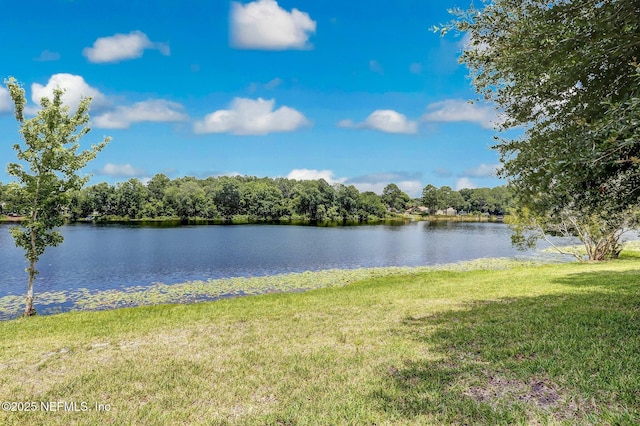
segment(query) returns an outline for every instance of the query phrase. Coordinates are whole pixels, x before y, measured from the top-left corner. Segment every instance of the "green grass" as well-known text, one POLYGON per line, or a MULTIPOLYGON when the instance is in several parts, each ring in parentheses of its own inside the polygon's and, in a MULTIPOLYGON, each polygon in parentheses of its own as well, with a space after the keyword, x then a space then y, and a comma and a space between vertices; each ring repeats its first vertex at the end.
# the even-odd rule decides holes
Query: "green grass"
POLYGON ((632 254, 610 263, 579 263, 513 267, 497 270, 441 270, 419 271, 369 278, 344 286, 295 293, 281 293, 187 305, 157 305, 97 312, 78 312, 0 322, 0 401, 63 401, 94 408, 96 403, 109 405, 110 411, 43 412, 0 412, 0 424, 18 425, 117 424, 383 425, 424 424, 595 424, 628 425, 640 424, 640 259, 632 254))

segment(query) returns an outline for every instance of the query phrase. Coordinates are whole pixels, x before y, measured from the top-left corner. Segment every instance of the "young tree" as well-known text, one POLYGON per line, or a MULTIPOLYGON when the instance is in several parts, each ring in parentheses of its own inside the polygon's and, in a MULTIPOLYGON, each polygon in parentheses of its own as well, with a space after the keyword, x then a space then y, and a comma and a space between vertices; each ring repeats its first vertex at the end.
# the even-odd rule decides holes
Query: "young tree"
POLYGON ((19 132, 24 143, 14 145, 19 163, 8 163, 7 172, 16 178, 23 189, 23 197, 22 204, 26 211, 26 217, 19 227, 10 228, 17 247, 23 248, 30 266, 25 270, 29 275, 24 316, 35 315, 33 284, 37 274, 36 265, 40 257, 48 246, 56 246, 63 242, 63 236, 53 229, 64 224, 63 209, 69 205, 71 191, 80 189, 87 181, 89 177, 79 177, 78 172, 104 148, 109 141, 109 137, 87 150, 78 153, 80 139, 90 131, 88 112, 91 98, 83 98, 74 114, 70 114, 68 106, 63 105, 62 96, 64 92, 60 87, 54 90, 52 99, 43 97, 40 102, 41 109, 34 118, 24 119, 24 108, 26 104, 25 91, 13 77, 5 81, 15 107, 15 116, 20 125, 19 132))

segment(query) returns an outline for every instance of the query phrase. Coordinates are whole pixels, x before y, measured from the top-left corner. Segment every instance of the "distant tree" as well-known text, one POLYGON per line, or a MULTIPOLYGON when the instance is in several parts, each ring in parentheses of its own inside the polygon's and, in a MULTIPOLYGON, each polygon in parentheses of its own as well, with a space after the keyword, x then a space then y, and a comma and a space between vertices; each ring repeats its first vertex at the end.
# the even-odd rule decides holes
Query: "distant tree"
POLYGON ((26 216, 23 222, 10 230, 17 246, 25 249, 25 256, 30 265, 27 269, 29 277, 26 298, 25 316, 30 316, 36 313, 33 306, 34 296, 33 288, 35 278, 38 273, 35 265, 48 246, 57 246, 63 242, 63 236, 58 232, 52 230, 64 224, 63 211, 69 204, 71 191, 78 190, 87 182, 88 177, 80 177, 77 173, 109 143, 109 138, 79 153, 79 141, 91 130, 88 126, 90 98, 83 98, 74 113, 70 114, 69 107, 63 105, 62 96, 64 92, 61 88, 54 89, 52 100, 44 96, 40 101, 40 109, 35 117, 26 120, 23 115, 26 102, 25 91, 14 78, 9 78, 6 83, 15 108, 15 117, 20 125, 20 134, 24 144, 14 145, 19 163, 9 163, 7 169, 8 174, 14 176, 22 188, 23 204, 26 216))
POLYGON ((296 181, 292 179, 283 178, 279 177, 273 180, 275 184, 282 193, 283 198, 288 199, 292 199, 295 195, 295 191, 296 181))
POLYGON ((514 196, 512 188, 506 185, 503 185, 489 189, 491 194, 494 202, 492 214, 501 215, 505 215, 509 210, 513 208, 513 202, 514 196))
POLYGON ((304 216, 309 220, 313 222, 317 222, 325 220, 332 209, 334 200, 335 193, 332 187, 323 179, 313 181, 309 180, 296 182, 294 193, 293 204, 294 210, 299 214, 304 216))
POLYGON ((165 193, 167 187, 171 181, 166 175, 161 173, 155 175, 151 178, 147 184, 147 188, 149 192, 150 196, 156 200, 163 200, 165 193))
POLYGON ((216 207, 226 220, 230 220, 233 216, 241 213, 242 203, 241 205, 242 195, 241 185, 238 180, 227 176, 221 176, 217 182, 213 194, 214 203, 216 207))
POLYGON ((90 216, 93 211, 93 204, 86 191, 76 190, 71 192, 69 207, 69 216, 71 220, 76 220, 90 216))
POLYGON ((24 190, 20 184, 16 182, 11 182, 2 187, 2 195, 0 198, 0 207, 5 214, 8 213, 22 214, 26 213, 24 190))
POLYGON ((242 195, 242 203, 246 212, 250 215, 261 220, 276 219, 280 217, 282 212, 282 194, 279 188, 272 181, 262 180, 254 180, 244 184, 242 195))
POLYGON ((492 199, 491 194, 489 188, 478 188, 476 189, 463 190, 464 192, 463 198, 465 197, 469 206, 469 210, 475 212, 488 213, 492 207, 492 199))
POLYGON ((422 195, 422 202, 424 206, 430 209, 430 213, 434 215, 439 205, 438 194, 438 190, 433 184, 429 184, 423 188, 422 195))
POLYGON ((196 181, 188 181, 180 184, 171 183, 164 191, 165 194, 164 199, 181 220, 185 221, 191 218, 206 216, 206 196, 205 191, 196 181))
POLYGON ((144 205, 150 197, 146 186, 141 183, 139 179, 135 178, 132 178, 126 181, 118 183, 115 189, 115 198, 117 215, 126 216, 132 219, 141 218, 144 205))
POLYGON ((404 211, 406 207, 407 203, 411 202, 411 198, 404 192, 394 183, 389 183, 383 190, 381 199, 389 208, 394 209, 398 211, 404 211))
POLYGON ((359 192, 356 187, 352 185, 346 186, 342 184, 335 184, 334 188, 336 192, 336 197, 339 213, 343 221, 347 221, 349 218, 357 215, 359 204, 359 192))
POLYGON ((379 195, 371 191, 367 191, 360 194, 359 201, 358 217, 360 221, 365 221, 372 217, 383 218, 386 212, 386 208, 379 195))
MULTIPOLYGON (((445 205, 444 207, 449 208, 449 207, 453 208, 457 210, 462 210, 465 208, 466 204, 465 200, 459 192, 449 188, 449 190, 442 198, 445 205)), ((442 188, 448 188, 447 186, 442 188)))
POLYGON ((463 209, 465 205, 465 201, 458 191, 453 190, 450 186, 443 186, 435 191, 435 199, 437 202, 437 209, 445 209, 450 207, 454 208, 458 210, 463 209))
POLYGON ((83 190, 89 201, 93 211, 94 211, 99 215, 112 215, 116 214, 116 203, 115 188, 107 183, 106 182, 102 182, 84 189, 83 190))

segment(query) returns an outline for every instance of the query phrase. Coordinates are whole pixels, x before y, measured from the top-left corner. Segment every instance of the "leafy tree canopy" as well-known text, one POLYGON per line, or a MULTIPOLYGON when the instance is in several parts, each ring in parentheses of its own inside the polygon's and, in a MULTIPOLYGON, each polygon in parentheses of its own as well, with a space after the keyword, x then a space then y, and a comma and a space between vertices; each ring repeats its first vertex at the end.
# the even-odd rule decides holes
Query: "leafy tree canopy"
POLYGON ((481 2, 483 7, 452 11, 457 18, 442 31, 456 29, 467 33, 467 42, 460 60, 468 66, 476 90, 488 101, 495 103, 502 113, 501 130, 517 127, 524 129, 524 134, 516 139, 501 138, 495 148, 500 152, 503 166, 500 172, 515 189, 520 207, 527 208, 526 216, 544 227, 561 225, 582 238, 597 223, 598 234, 603 238, 615 238, 620 229, 634 224, 636 207, 640 198, 640 70, 637 60, 640 56, 640 2, 625 0, 542 1, 537 0, 495 0, 481 2))
POLYGON ((104 148, 109 141, 108 138, 86 150, 78 152, 80 139, 89 132, 89 111, 90 98, 82 99, 75 112, 71 114, 68 107, 64 105, 62 100, 63 90, 54 88, 53 99, 43 97, 40 102, 40 109, 35 117, 26 120, 23 113, 26 104, 25 91, 14 78, 9 78, 6 83, 15 107, 15 116, 20 125, 19 132, 24 144, 15 144, 14 148, 17 153, 18 162, 8 164, 7 169, 8 174, 14 176, 21 188, 20 199, 20 206, 27 214, 20 227, 10 228, 17 247, 25 249, 25 256, 29 263, 27 270, 29 277, 25 314, 29 316, 35 313, 33 306, 33 282, 37 274, 36 263, 48 246, 58 246, 63 240, 61 234, 53 229, 64 224, 63 210, 69 205, 71 191, 80 189, 89 178, 79 176, 78 172, 104 148))

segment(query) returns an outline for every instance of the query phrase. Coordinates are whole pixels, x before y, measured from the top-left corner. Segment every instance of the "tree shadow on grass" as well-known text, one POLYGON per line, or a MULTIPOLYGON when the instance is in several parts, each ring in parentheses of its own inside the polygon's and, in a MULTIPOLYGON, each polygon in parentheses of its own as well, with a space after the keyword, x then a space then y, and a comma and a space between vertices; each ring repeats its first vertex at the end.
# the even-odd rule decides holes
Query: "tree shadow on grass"
POLYGON ((640 424, 640 271, 572 274, 555 281, 568 287, 566 293, 545 296, 473 303, 460 310, 441 314, 405 318, 397 332, 423 343, 431 360, 406 360, 400 365, 388 365, 382 387, 371 395, 381 409, 404 421, 417 422, 424 418, 447 424, 640 424))

